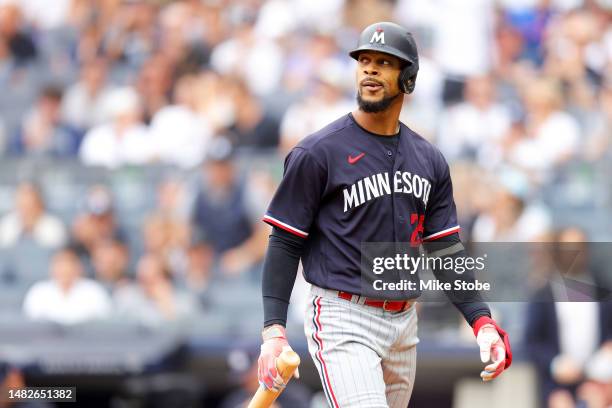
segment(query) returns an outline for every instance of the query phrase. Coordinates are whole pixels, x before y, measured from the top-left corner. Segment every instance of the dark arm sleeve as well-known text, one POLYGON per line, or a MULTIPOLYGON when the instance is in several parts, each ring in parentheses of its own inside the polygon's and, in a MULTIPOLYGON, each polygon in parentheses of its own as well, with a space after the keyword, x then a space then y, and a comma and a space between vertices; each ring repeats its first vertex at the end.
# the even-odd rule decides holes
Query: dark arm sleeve
MULTIPOLYGON (((471 327, 480 316, 486 316, 491 317, 490 308, 482 299, 481 295, 478 290, 470 291, 459 291, 452 289, 444 292, 453 304, 461 313, 471 327)), ((466 258, 468 255, 462 244, 458 232, 439 239, 434 243, 424 243, 425 248, 430 256, 439 256, 443 258, 449 257, 456 258, 466 258)), ((465 282, 475 282, 475 275, 473 269, 467 269, 463 274, 457 274, 455 271, 442 269, 433 268, 433 272, 437 279, 443 282, 447 282, 451 284, 451 288, 454 288, 454 280, 459 279, 465 282)))
MULTIPOLYGON (((431 255, 435 256, 459 258, 468 256, 461 242, 459 235, 460 228, 457 222, 456 208, 453 195, 453 190, 449 167, 440 153, 436 159, 436 164, 438 177, 431 197, 428 202, 426 212, 423 241, 425 250, 431 255)), ((486 303, 482 301, 481 295, 477 290, 473 292, 450 290, 445 292, 453 304, 462 314, 471 327, 480 316, 491 316, 490 309, 486 303)), ((433 274, 442 282, 449 282, 453 287, 453 282, 459 278, 466 282, 473 282, 475 278, 474 271, 469 269, 460 275, 452 271, 434 269, 433 274)))
POLYGON ((306 149, 296 146, 285 158, 283 178, 262 221, 273 226, 273 231, 270 237, 267 252, 265 256, 262 283, 262 290, 264 310, 264 327, 273 324, 286 324, 288 306, 291 293, 295 280, 300 259, 308 232, 318 210, 320 201, 324 192, 327 178, 327 173, 324 166, 306 149))
POLYGON ((286 325, 288 307, 291 294, 296 277, 299 263, 304 247, 305 239, 299 237, 294 234, 275 226, 269 238, 269 243, 263 266, 262 288, 264 317, 264 327, 274 324, 286 325))

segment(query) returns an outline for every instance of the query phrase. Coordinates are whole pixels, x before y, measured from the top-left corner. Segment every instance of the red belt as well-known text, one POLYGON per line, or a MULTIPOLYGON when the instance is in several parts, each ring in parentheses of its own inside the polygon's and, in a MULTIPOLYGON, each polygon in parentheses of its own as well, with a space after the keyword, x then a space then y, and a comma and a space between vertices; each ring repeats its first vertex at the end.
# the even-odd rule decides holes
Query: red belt
MULTIPOLYGON (((413 305, 414 301, 395 301, 366 298, 363 305, 374 307, 381 308, 386 311, 401 312, 409 309, 413 305)), ((352 301, 354 295, 348 292, 338 291, 338 297, 348 301, 352 301)))

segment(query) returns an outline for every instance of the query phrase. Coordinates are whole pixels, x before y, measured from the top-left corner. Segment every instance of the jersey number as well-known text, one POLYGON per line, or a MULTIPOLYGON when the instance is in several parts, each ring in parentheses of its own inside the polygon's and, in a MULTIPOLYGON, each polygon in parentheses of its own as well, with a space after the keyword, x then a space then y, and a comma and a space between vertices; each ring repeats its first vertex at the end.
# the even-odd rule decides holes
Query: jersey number
POLYGON ((414 226, 412 232, 410 241, 411 247, 418 247, 423 242, 421 237, 424 231, 424 222, 425 216, 417 213, 412 213, 410 217, 410 223, 414 226))

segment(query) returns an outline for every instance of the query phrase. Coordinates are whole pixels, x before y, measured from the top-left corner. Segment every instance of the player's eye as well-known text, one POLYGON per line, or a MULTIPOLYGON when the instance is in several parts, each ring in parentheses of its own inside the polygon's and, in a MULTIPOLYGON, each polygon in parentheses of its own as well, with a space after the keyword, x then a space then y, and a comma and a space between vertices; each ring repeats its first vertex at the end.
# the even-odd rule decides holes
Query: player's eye
POLYGON ((359 58, 359 62, 362 64, 367 64, 369 62, 369 58, 364 56, 359 58))

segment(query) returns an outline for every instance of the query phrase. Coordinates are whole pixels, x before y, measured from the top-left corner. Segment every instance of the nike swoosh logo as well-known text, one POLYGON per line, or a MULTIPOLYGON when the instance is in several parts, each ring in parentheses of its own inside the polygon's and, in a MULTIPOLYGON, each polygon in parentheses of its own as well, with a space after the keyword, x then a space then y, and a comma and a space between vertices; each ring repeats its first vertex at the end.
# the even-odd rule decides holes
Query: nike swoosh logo
POLYGON ((365 156, 365 153, 362 153, 355 157, 352 157, 350 154, 348 157, 348 163, 352 165, 359 161, 359 160, 365 156))

